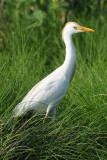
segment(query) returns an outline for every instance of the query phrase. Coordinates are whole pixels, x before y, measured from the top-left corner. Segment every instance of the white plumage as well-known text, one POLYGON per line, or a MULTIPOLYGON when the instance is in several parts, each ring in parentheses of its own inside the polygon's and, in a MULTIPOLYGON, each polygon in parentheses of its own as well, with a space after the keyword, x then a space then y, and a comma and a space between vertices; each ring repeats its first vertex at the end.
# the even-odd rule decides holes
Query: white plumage
POLYGON ((14 112, 14 117, 19 116, 25 113, 30 110, 34 109, 37 110, 38 113, 46 113, 44 120, 44 124, 45 122, 45 120, 49 113, 51 113, 52 118, 55 118, 56 114, 56 107, 60 102, 64 96, 73 77, 75 72, 76 64, 76 55, 74 46, 72 40, 72 35, 75 33, 87 31, 94 31, 94 30, 84 27, 82 27, 78 24, 74 22, 68 22, 65 26, 62 32, 62 37, 64 41, 66 48, 66 55, 64 63, 58 68, 49 75, 34 86, 28 93, 24 98, 21 103, 20 103, 15 107, 14 112))

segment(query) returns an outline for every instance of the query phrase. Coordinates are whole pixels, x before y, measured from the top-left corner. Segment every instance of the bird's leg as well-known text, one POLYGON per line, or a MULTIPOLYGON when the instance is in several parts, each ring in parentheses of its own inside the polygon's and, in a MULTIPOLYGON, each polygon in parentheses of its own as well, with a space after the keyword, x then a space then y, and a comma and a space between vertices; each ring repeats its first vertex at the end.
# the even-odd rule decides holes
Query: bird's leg
POLYGON ((45 125, 46 119, 48 116, 48 112, 47 112, 43 120, 43 125, 45 125))
POLYGON ((45 117, 44 118, 43 123, 45 126, 46 118, 47 118, 49 113, 51 112, 52 108, 53 105, 51 104, 49 105, 48 105, 45 117))
POLYGON ((55 118, 56 114, 56 109, 52 109, 53 107, 53 105, 51 103, 47 108, 46 114, 44 118, 43 123, 45 126, 46 118, 47 118, 49 113, 52 113, 53 116, 51 117, 55 118))
POLYGON ((51 114, 52 120, 55 120, 56 114, 56 108, 53 110, 52 110, 51 114))

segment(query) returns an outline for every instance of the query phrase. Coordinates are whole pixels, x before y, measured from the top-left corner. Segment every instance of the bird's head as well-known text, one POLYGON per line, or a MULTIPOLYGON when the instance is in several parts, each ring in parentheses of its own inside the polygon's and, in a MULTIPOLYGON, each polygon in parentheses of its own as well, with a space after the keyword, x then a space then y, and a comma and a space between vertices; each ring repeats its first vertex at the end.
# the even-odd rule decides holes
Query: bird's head
POLYGON ((68 22, 63 29, 62 34, 62 39, 65 40, 67 38, 72 36, 73 34, 81 32, 94 32, 95 30, 85 27, 81 26, 75 22, 68 22))

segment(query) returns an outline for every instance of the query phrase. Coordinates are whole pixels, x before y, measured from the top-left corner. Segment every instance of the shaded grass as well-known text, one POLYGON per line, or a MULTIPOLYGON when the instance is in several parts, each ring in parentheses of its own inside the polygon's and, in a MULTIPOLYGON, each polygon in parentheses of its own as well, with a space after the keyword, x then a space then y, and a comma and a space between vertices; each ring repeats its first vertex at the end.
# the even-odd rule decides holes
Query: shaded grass
POLYGON ((106 32, 107 24, 100 25, 100 21, 96 24, 95 20, 87 21, 88 26, 95 29, 97 33, 82 33, 74 36, 74 40, 77 56, 77 67, 74 79, 70 85, 66 95, 57 109, 57 116, 55 122, 52 122, 50 118, 47 119, 46 126, 43 126, 42 122, 44 115, 37 116, 35 112, 32 116, 24 117, 20 119, 11 119, 12 111, 14 107, 18 104, 30 89, 39 81, 63 63, 65 55, 65 48, 61 38, 61 28, 59 25, 59 32, 55 30, 51 31, 51 28, 46 28, 49 32, 48 34, 44 32, 41 35, 41 28, 34 28, 31 30, 23 28, 23 26, 16 26, 15 30, 10 29, 10 32, 6 33, 8 41, 6 48, 0 53, 0 91, 1 125, 1 159, 52 159, 64 159, 87 160, 85 159, 94 160, 105 160, 107 156, 106 140, 107 138, 107 110, 106 106, 107 100, 106 88, 107 82, 106 59, 107 45, 106 32), (99 35, 99 30, 102 31, 99 35))

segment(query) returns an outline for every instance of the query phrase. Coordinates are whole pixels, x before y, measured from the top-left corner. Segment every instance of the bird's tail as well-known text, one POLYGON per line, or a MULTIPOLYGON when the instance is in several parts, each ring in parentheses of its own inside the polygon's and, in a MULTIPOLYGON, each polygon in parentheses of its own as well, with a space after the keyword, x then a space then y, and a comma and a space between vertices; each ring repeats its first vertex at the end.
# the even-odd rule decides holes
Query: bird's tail
POLYGON ((26 108, 24 103, 19 103, 15 108, 13 111, 13 117, 18 117, 25 113, 25 109, 26 111, 25 107, 26 108))

